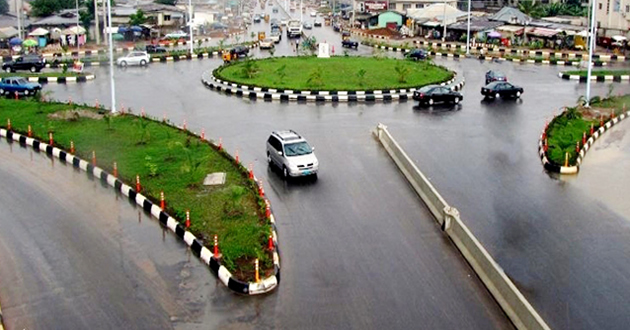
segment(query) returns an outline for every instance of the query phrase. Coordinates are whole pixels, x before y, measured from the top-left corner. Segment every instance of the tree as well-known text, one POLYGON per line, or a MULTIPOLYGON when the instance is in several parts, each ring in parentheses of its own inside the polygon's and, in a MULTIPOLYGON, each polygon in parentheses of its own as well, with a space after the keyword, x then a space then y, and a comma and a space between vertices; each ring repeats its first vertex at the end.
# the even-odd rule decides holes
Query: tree
POLYGON ((538 4, 530 0, 525 0, 527 1, 519 1, 518 5, 518 9, 525 14, 529 16, 536 16, 539 6, 538 4))
POLYGON ((38 17, 42 17, 49 16, 61 10, 66 9, 76 8, 75 0, 35 0, 30 3, 32 8, 31 15, 38 17))
POLYGON ((147 18, 144 14, 144 12, 140 9, 138 9, 136 13, 129 16, 129 25, 131 25, 131 26, 144 24, 147 20, 147 18))
POLYGON ((396 65, 395 70, 398 75, 398 80, 400 83, 404 83, 407 81, 407 77, 410 73, 411 71, 409 67, 401 64, 400 63, 396 65))
POLYGON ((0 14, 5 14, 9 12, 9 8, 8 1, 6 0, 0 0, 0 14))

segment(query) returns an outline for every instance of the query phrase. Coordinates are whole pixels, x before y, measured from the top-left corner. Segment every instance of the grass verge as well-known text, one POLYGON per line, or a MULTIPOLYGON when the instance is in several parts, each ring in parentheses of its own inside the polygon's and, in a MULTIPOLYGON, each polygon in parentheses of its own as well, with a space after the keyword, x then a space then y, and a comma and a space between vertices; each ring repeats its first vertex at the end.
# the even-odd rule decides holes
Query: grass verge
POLYGON ((214 71, 215 77, 237 83, 262 87, 301 90, 356 90, 391 89, 417 87, 447 81, 453 77, 453 73, 428 61, 422 61, 418 62, 385 58, 337 56, 329 58, 319 58, 311 56, 302 56, 298 57, 283 57, 258 60, 240 61, 220 67, 214 71))
POLYGON ((160 191, 164 191, 168 213, 181 221, 185 219, 186 210, 190 210, 191 225, 190 230, 212 250, 213 235, 218 235, 223 264, 240 280, 254 280, 253 259, 259 257, 263 274, 274 271, 271 255, 265 249, 265 243, 271 229, 264 216, 262 199, 258 197, 254 182, 248 179, 245 167, 235 165, 231 157, 224 152, 216 150, 212 145, 191 134, 155 120, 127 114, 112 116, 100 114, 94 109, 83 106, 54 103, 0 99, 0 122, 6 127, 7 119, 11 120, 13 130, 26 134, 28 125, 32 126, 34 137, 48 142, 48 132, 54 132, 55 145, 66 150, 70 150, 70 141, 74 142, 77 156, 87 160, 92 159, 92 150, 96 154, 98 166, 113 174, 113 163, 117 162, 119 178, 134 187, 136 174, 140 176, 143 194, 159 205, 160 191), (202 186, 205 175, 215 172, 226 172, 226 183, 220 186, 202 186))
POLYGON ((547 156, 550 161, 556 164, 564 166, 567 153, 568 155, 568 166, 576 166, 578 153, 576 149, 576 144, 581 141, 585 132, 587 140, 590 136, 590 129, 592 124, 595 132, 600 126, 602 121, 605 122, 610 119, 613 110, 616 116, 622 113, 624 105, 630 105, 630 95, 624 96, 616 96, 605 99, 594 98, 591 103, 591 108, 589 109, 578 107, 569 108, 560 115, 555 117, 549 124, 547 131, 547 141, 548 145, 547 156))
MULTIPOLYGON (((630 75, 630 70, 592 70, 592 75, 597 76, 604 76, 608 75, 617 76, 626 75, 630 75)), ((571 75, 578 75, 582 77, 586 77, 587 75, 587 70, 575 70, 571 71, 567 71, 563 73, 571 75)))

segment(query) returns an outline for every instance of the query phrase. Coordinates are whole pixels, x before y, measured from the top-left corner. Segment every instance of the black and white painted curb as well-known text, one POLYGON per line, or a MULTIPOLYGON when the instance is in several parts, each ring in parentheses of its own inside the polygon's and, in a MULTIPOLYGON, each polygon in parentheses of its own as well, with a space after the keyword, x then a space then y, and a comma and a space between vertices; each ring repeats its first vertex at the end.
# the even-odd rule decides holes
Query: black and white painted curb
POLYGON ((96 76, 92 74, 90 75, 85 75, 69 77, 28 77, 28 82, 49 83, 54 83, 52 82, 63 83, 73 82, 80 83, 86 82, 89 80, 94 80, 96 76))
MULTIPOLYGON (((413 92, 419 88, 380 90, 346 91, 328 91, 306 90, 293 90, 277 89, 237 84, 219 79, 213 76, 211 72, 206 72, 202 77, 201 81, 208 88, 242 97, 254 99, 307 102, 361 102, 392 101, 394 100, 405 101, 412 98, 413 92)), ((462 89, 465 83, 463 78, 456 83, 456 76, 450 80, 438 85, 447 86, 453 90, 457 91, 462 89)))
MULTIPOLYGON (((478 55, 472 57, 480 60, 493 61, 504 61, 517 63, 534 64, 542 64, 564 66, 580 66, 580 62, 576 61, 553 60, 537 59, 524 59, 506 58, 498 56, 478 55)), ((413 49, 381 45, 376 45, 363 42, 362 44, 367 46, 389 51, 407 53, 413 49)), ((454 58, 467 58, 467 56, 463 54, 444 52, 429 51, 430 56, 454 58)), ((594 66, 598 67, 607 65, 607 62, 594 62, 594 66)))
POLYGON ((545 132, 540 134, 538 146, 538 151, 541 162, 546 170, 557 173, 566 174, 574 174, 578 173, 581 164, 586 154, 598 138, 602 136, 605 132, 621 121, 630 116, 630 111, 627 111, 614 118, 610 119, 602 126, 598 130, 594 131, 592 136, 587 139, 585 144, 581 147, 576 162, 578 163, 574 166, 564 166, 551 162, 547 157, 544 147, 544 140, 545 132))
MULTIPOLYGON (((278 238, 273 213, 269 217, 272 228, 272 235, 274 246, 273 258, 274 268, 274 274, 258 282, 243 282, 234 278, 230 272, 216 259, 210 249, 203 246, 203 242, 199 240, 176 220, 151 201, 117 178, 98 167, 63 150, 40 141, 15 132, 0 128, 0 137, 5 137, 9 141, 16 141, 23 145, 31 146, 34 150, 44 152, 48 155, 73 166, 102 181, 128 197, 130 201, 134 202, 146 212, 150 213, 154 217, 163 225, 167 227, 187 244, 195 256, 199 257, 210 269, 214 275, 218 277, 223 284, 236 293, 248 295, 255 295, 269 292, 278 286, 280 279, 280 268, 278 248, 278 238)), ((259 181, 254 178, 258 184, 259 181)))
MULTIPOLYGON (((604 82, 630 82, 630 75, 607 75, 599 76, 591 75, 591 81, 604 82)), ((559 77, 565 80, 576 80, 580 82, 586 82, 588 77, 584 76, 576 75, 571 75, 566 73, 560 72, 559 77)))
MULTIPOLYGON (((573 59, 580 59, 587 60, 589 56, 588 53, 562 52, 557 52, 538 50, 517 49, 513 48, 499 47, 495 45, 485 44, 476 44, 469 48, 474 52, 492 52, 533 57, 539 56, 544 57, 551 57, 573 59)), ((466 45, 462 44, 416 40, 411 41, 417 45, 435 48, 462 50, 466 50, 466 45)), ((618 61, 622 62, 630 59, 630 58, 622 55, 608 54, 593 54, 593 59, 601 61, 618 61)), ((375 36, 361 32, 352 31, 352 33, 359 36, 375 39, 386 40, 393 39, 389 37, 375 36)), ((404 38, 400 40, 404 42, 404 38)))
POLYGON ((1 306, 0 309, 0 330, 4 330, 4 325, 2 324, 4 324, 3 320, 3 316, 1 306))

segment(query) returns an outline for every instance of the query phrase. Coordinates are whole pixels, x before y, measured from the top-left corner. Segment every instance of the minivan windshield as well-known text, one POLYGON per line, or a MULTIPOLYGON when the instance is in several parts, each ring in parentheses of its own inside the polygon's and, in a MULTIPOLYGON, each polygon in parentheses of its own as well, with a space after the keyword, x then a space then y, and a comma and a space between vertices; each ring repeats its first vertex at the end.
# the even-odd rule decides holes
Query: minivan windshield
POLYGON ((288 156, 297 156, 304 155, 312 153, 312 150, 308 143, 303 141, 303 142, 292 143, 288 144, 285 145, 285 155, 288 156))

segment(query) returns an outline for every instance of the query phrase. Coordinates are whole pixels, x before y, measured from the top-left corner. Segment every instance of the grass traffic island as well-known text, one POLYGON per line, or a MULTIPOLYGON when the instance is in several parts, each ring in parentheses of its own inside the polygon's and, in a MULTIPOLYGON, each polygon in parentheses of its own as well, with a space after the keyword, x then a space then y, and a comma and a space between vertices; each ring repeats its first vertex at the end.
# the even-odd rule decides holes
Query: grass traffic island
MULTIPOLYGON (((595 132, 609 120, 622 114, 630 103, 630 95, 616 96, 603 99, 596 97, 591 101, 590 108, 586 108, 582 106, 570 107, 566 109, 563 113, 555 117, 548 125, 545 131, 546 139, 546 155, 548 160, 553 164, 557 166, 576 166, 579 153, 577 146, 579 142, 580 149, 583 148, 583 137, 587 140, 591 137, 591 126, 593 134, 595 132)), ((544 147, 545 141, 542 141, 544 147)))
MULTIPOLYGON (((617 77, 630 75, 630 70, 625 69, 627 70, 592 70, 591 74, 596 77, 603 76, 619 76, 617 77)), ((567 71, 563 72, 563 74, 568 75, 576 75, 582 77, 587 77, 587 70, 574 70, 572 71, 567 71)))
POLYGON ((183 224, 186 218, 186 211, 190 210, 190 231, 212 251, 214 234, 218 236, 219 249, 222 254, 221 263, 240 281, 255 281, 254 260, 259 259, 262 278, 273 275, 273 257, 266 245, 272 227, 265 215, 265 201, 258 195, 257 184, 248 177, 247 169, 240 165, 236 166, 232 157, 212 144, 190 133, 154 119, 128 114, 112 116, 87 106, 43 102, 0 99, 0 124, 6 129, 10 118, 12 130, 26 135, 30 124, 34 138, 48 142, 49 133, 54 133, 54 145, 69 152, 72 140, 76 149, 75 155, 89 161, 94 150, 97 160, 97 165, 110 173, 114 173, 113 163, 117 164, 118 178, 135 188, 136 174, 140 177, 142 194, 160 206, 160 191, 165 192, 166 212, 183 224), (202 183, 208 173, 226 172, 224 185, 206 186, 202 183))
POLYGON ((338 56, 327 58, 319 58, 312 56, 300 56, 298 57, 283 57, 254 60, 238 61, 217 68, 213 73, 216 78, 234 83, 260 87, 295 90, 342 91, 373 90, 382 90, 419 87, 444 82, 453 78, 453 73, 428 61, 417 62, 379 57, 360 57, 338 56))

